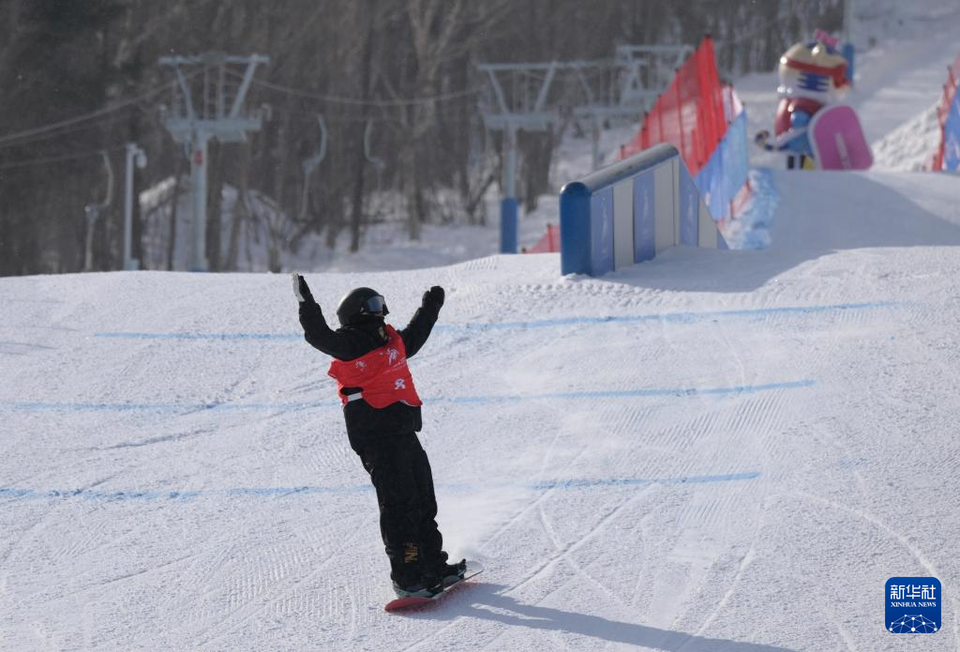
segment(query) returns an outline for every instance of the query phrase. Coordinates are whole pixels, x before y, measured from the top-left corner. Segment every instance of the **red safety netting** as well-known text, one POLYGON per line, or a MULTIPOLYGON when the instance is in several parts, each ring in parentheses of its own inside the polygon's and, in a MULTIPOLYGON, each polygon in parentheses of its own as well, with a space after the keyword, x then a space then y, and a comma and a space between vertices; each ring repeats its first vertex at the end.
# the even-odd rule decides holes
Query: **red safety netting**
POLYGON ((941 135, 940 144, 938 150, 934 155, 934 159, 931 168, 934 170, 943 170, 944 146, 945 141, 944 134, 944 127, 952 105, 957 94, 958 88, 960 84, 960 53, 957 57, 952 66, 948 66, 948 78, 943 90, 941 101, 937 109, 937 114, 941 135))
POLYGON ((640 133, 621 148, 621 159, 657 144, 670 143, 678 149, 691 174, 695 175, 707 161, 726 132, 728 123, 740 107, 731 87, 722 85, 719 79, 712 38, 707 35, 694 53, 677 71, 672 83, 660 96, 645 117, 640 133))
POLYGON ((546 233, 535 246, 523 250, 524 253, 554 253, 560 251, 560 229, 558 225, 548 224, 546 233))

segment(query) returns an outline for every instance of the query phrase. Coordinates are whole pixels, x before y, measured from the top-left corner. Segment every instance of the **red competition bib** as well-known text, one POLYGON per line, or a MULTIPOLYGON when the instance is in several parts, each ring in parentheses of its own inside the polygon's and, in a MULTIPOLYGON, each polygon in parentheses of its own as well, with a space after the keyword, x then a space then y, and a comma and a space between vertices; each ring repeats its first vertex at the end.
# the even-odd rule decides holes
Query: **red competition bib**
POLYGON ((422 402, 417 394, 407 362, 404 342, 398 332, 391 326, 387 325, 388 343, 359 358, 349 361, 333 360, 327 374, 338 382, 338 393, 344 406, 349 400, 343 392, 344 387, 359 387, 362 391, 362 398, 373 407, 380 409, 400 401, 412 406, 421 406, 422 402))

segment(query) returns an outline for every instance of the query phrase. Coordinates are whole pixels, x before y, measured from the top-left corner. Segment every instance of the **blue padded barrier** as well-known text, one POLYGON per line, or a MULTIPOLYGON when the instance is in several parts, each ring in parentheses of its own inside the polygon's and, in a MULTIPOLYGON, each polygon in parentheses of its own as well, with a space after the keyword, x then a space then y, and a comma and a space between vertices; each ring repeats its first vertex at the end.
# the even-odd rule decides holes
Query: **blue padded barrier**
POLYGON ((662 143, 564 186, 560 193, 561 259, 562 273, 596 276, 652 258, 666 248, 679 244, 712 248, 725 245, 695 183, 674 146, 662 143))
POLYGON ((960 171, 960 92, 958 92, 954 98, 950 111, 944 125, 944 130, 943 139, 944 145, 942 169, 945 171, 950 171, 955 172, 960 171))

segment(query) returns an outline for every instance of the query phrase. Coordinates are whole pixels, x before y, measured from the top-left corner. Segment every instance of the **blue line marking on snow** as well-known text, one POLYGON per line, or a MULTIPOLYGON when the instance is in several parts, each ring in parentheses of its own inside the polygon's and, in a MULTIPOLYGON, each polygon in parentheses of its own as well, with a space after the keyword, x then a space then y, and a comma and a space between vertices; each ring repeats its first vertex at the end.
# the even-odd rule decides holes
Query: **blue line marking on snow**
MULTIPOLYGON (((770 391, 808 388, 817 384, 813 379, 786 382, 713 388, 653 388, 645 389, 548 393, 524 395, 498 395, 454 397, 446 396, 427 398, 425 403, 485 404, 539 400, 607 399, 668 396, 679 397, 741 395, 770 391)), ((340 401, 321 401, 317 402, 286 403, 216 404, 116 403, 0 402, 0 410, 5 408, 20 411, 123 412, 139 411, 183 414, 207 411, 269 411, 280 412, 341 406, 340 401)))
POLYGON ((682 397, 713 395, 729 395, 750 394, 774 390, 807 388, 815 385, 816 381, 808 379, 796 381, 747 386, 739 386, 716 388, 659 388, 628 390, 551 393, 528 395, 481 396, 471 397, 445 397, 433 398, 429 402, 448 402, 460 404, 485 404, 528 400, 575 399, 594 399, 671 396, 682 397))
POLYGON ((162 333, 136 332, 99 332, 93 334, 93 337, 107 339, 175 340, 212 341, 232 341, 243 340, 266 341, 273 340, 288 341, 303 340, 303 334, 290 333, 284 334, 258 333, 162 333))
MULTIPOLYGON (((639 315, 591 317, 576 317, 510 322, 483 322, 460 324, 437 324, 433 329, 438 332, 453 331, 553 328, 557 327, 654 322, 689 324, 725 318, 762 318, 779 315, 811 315, 854 310, 868 310, 894 307, 902 304, 898 301, 883 301, 881 302, 849 303, 815 306, 802 306, 698 312, 685 312, 639 315)), ((172 340, 197 341, 298 341, 303 339, 302 333, 160 333, 138 332, 99 332, 92 335, 97 338, 110 339, 172 340)))
POLYGON ((0 409, 7 408, 19 411, 63 411, 86 412, 121 412, 140 411, 170 413, 184 413, 208 411, 276 411, 280 412, 327 407, 340 406, 340 401, 322 401, 324 402, 231 404, 227 403, 219 404, 109 403, 65 403, 43 402, 0 402, 0 409))
POLYGON ((763 318, 768 316, 793 314, 808 315, 851 310, 877 309, 897 306, 901 302, 885 301, 886 302, 849 303, 819 306, 805 306, 699 312, 685 312, 642 315, 591 317, 577 317, 539 320, 523 322, 480 323, 456 325, 437 324, 436 330, 478 330, 529 329, 586 325, 623 324, 650 322, 681 323, 688 324, 714 320, 722 318, 763 318))
POLYGON ((683 484, 693 484, 726 482, 757 479, 762 475, 758 472, 707 476, 696 476, 660 479, 613 479, 549 481, 532 484, 531 488, 539 490, 550 489, 569 489, 603 487, 620 487, 643 486, 653 484, 666 484, 670 485, 683 484))
MULTIPOLYGON (((202 498, 247 497, 262 498, 277 498, 326 494, 347 494, 373 492, 372 485, 358 485, 324 487, 320 486, 241 488, 221 490, 202 490, 170 491, 147 490, 113 491, 75 489, 71 490, 39 490, 11 487, 0 487, 0 498, 26 500, 31 499, 66 500, 70 499, 105 502, 144 501, 159 501, 182 502, 202 498)), ((614 478, 610 479, 580 479, 545 481, 526 484, 497 483, 438 485, 438 490, 481 491, 504 488, 534 490, 569 490, 614 487, 632 487, 656 484, 671 485, 718 483, 752 480, 762 477, 761 472, 747 472, 743 473, 651 479, 614 478)))
POLYGON ((244 488, 224 490, 166 491, 134 490, 128 491, 68 490, 49 490, 43 491, 18 488, 0 488, 0 498, 39 499, 77 499, 101 501, 133 501, 137 500, 150 501, 184 501, 204 497, 252 496, 257 497, 278 497, 299 494, 355 493, 373 489, 359 485, 347 487, 287 487, 265 488, 244 488))

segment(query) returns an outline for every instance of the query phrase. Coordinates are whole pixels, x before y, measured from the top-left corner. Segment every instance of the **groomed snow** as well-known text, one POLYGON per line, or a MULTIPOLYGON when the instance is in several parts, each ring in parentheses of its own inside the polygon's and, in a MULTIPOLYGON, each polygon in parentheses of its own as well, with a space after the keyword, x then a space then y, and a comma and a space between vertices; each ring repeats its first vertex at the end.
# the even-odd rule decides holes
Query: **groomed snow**
MULTIPOLYGON (((301 340, 287 276, 124 273, 1 279, 3 371, 0 432, 0 624, 4 649, 597 649, 605 646, 676 650, 901 649, 902 639, 883 632, 882 592, 888 576, 937 576, 952 597, 958 562, 955 477, 960 451, 956 438, 960 249, 957 179, 943 175, 773 173, 781 195, 772 242, 797 242, 754 253, 676 249, 647 265, 599 279, 557 277, 557 255, 485 258, 449 267, 393 273, 307 275, 327 313, 346 289, 364 283, 383 291, 399 324, 411 314, 426 286, 444 284, 449 296, 435 334, 412 365, 426 404, 423 440, 433 462, 441 507, 440 521, 450 552, 481 560, 489 571, 432 611, 400 618, 381 612, 390 595, 372 491, 344 436, 325 359, 301 340), (865 208, 851 227, 849 208, 828 200, 804 216, 810 198, 848 195, 865 208)), ((951 597, 944 611, 945 631, 923 639, 926 651, 957 648, 957 606, 951 597)))
MULTIPOLYGON (((356 285, 374 286, 386 296, 396 325, 410 317, 426 287, 442 284, 448 297, 433 337, 410 363, 425 404, 422 440, 433 464, 448 551, 484 562, 488 571, 431 610, 397 617, 381 611, 391 593, 373 493, 346 439, 326 359, 303 342, 287 275, 132 272, 0 279, 0 578, 0 650, 728 650, 955 650, 960 648, 960 519, 956 519, 960 408, 960 178, 905 172, 817 173, 756 169, 765 251, 716 251, 675 248, 652 262, 598 279, 560 276, 558 255, 484 257, 450 266, 391 272, 306 274, 328 316, 343 293, 356 285), (936 576, 945 587, 942 631, 919 637, 885 632, 884 583, 892 576, 936 576)), ((860 112, 866 126, 890 120, 884 98, 902 104, 906 123, 934 102, 939 89, 914 90, 874 94, 860 112)), ((887 66, 912 65, 924 47, 912 41, 887 66)))

